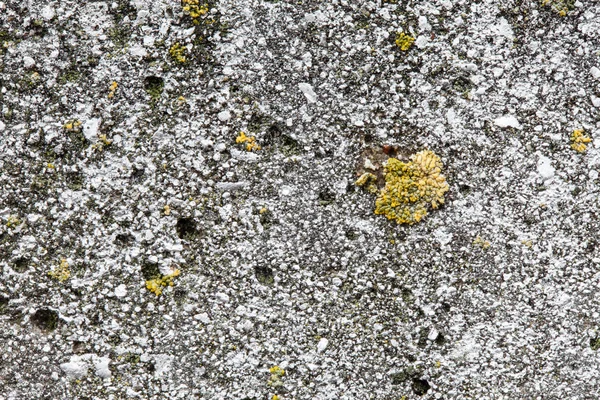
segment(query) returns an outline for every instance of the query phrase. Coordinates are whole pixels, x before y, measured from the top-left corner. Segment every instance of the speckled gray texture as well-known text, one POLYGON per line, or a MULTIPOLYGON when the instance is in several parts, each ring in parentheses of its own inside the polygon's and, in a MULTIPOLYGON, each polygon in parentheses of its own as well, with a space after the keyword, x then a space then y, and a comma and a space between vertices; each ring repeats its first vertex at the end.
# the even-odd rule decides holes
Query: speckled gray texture
POLYGON ((3 0, 0 11, 0 399, 274 399, 549 399, 591 399, 600 397, 600 302, 599 197, 600 144, 600 4, 592 1, 430 1, 297 1, 211 0, 196 26, 178 1, 54 2, 3 0), (414 226, 399 225, 373 214, 375 197, 354 185, 364 155, 385 145, 393 146, 406 155, 428 148, 441 156, 450 188, 445 205, 414 226), (180 271, 159 297, 146 289, 146 280, 180 271), (571 149, 570 136, 577 128, 593 139, 584 154, 571 149), (261 150, 250 152, 236 140, 240 131, 254 137, 261 150), (405 53, 394 42, 398 31, 417 38, 405 53), (61 262, 71 275, 60 281, 61 262), (177 42, 185 62, 174 57, 177 42))

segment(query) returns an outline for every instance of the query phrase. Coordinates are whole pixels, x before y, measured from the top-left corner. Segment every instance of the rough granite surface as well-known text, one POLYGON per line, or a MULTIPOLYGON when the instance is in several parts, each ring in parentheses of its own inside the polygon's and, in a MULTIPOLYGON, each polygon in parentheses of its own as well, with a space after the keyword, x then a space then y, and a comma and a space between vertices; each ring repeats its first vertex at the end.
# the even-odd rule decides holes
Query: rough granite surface
POLYGON ((549 0, 383 0, 192 0, 40 1, 2 0, 0 8, 0 399, 228 399, 251 400, 332 399, 600 399, 600 218, 600 3, 595 1, 549 0), (428 149, 441 158, 449 188, 444 205, 413 225, 400 225, 374 213, 376 196, 354 184, 365 168, 380 167, 390 152, 401 158, 428 149), (572 142, 576 129, 592 141, 572 142))

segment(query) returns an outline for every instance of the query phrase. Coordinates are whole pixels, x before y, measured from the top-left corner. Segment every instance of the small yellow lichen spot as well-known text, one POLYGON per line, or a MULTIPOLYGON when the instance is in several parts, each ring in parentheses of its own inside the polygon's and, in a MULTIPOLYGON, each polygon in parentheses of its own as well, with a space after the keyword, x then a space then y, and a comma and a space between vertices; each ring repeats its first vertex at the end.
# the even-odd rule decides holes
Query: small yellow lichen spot
POLYGON ((165 205, 164 208, 164 213, 167 217, 168 215, 169 217, 171 210, 169 205, 165 205))
POLYGON ((55 169, 55 168, 54 164, 50 163, 48 163, 47 166, 48 169, 55 169))
POLYGON ((64 127, 65 130, 70 131, 78 131, 81 127, 82 123, 81 121, 77 119, 78 120, 71 120, 66 122, 63 127, 64 127))
POLYGON ((117 87, 118 87, 118 83, 115 81, 113 81, 110 86, 109 89, 108 99, 112 99, 114 97, 117 87))
POLYGON ((108 146, 108 145, 112 144, 112 140, 109 140, 105 134, 101 134, 99 135, 98 136, 99 140, 101 141, 103 145, 108 146))
POLYGON ((280 397, 277 395, 273 395, 271 400, 280 400, 280 397))
POLYGON ((532 240, 523 240, 521 243, 526 246, 526 247, 531 248, 533 244, 532 240))
POLYGON ((398 47, 403 51, 407 51, 411 47, 415 40, 415 38, 402 32, 398 32, 396 38, 395 42, 398 47))
POLYGON ((376 202, 375 214, 381 215, 400 224, 413 224, 422 220, 426 216, 428 207, 435 209, 444 202, 444 195, 449 190, 449 186, 441 173, 443 165, 439 157, 429 150, 425 150, 411 156, 411 161, 406 163, 394 158, 388 159, 384 167, 386 186, 379 192, 376 202))
POLYGON ((163 287, 172 286, 174 285, 173 279, 180 275, 180 271, 176 268, 172 273, 146 281, 146 287, 150 292, 154 293, 158 296, 162 294, 163 287))
POLYGON ((21 220, 16 216, 14 215, 10 215, 7 220, 6 226, 9 228, 12 228, 17 226, 21 224, 21 220))
POLYGON ((200 4, 199 0, 183 0, 182 2, 183 6, 183 10, 192 18, 194 24, 198 24, 200 18, 208 13, 209 7, 207 3, 200 4))
POLYGON ((63 282, 69 279, 71 274, 70 272, 69 265, 66 259, 62 259, 60 265, 54 269, 48 272, 48 275, 53 278, 61 282, 63 282))
POLYGON ((275 388, 283 386, 283 381, 280 379, 285 375, 285 371, 280 367, 278 366, 274 366, 269 369, 269 371, 271 374, 270 378, 267 383, 270 386, 275 388))
POLYGON ((278 366, 274 366, 269 369, 269 372, 274 375, 280 376, 284 376, 285 374, 285 370, 278 366))
POLYGON ((268 210, 266 207, 262 207, 259 211, 260 214, 263 214, 269 211, 268 210))
POLYGON ((441 361, 437 360, 439 361, 436 361, 435 366, 436 368, 440 368, 441 366, 441 361))
POLYGON ((186 56, 187 48, 179 43, 180 42, 177 42, 171 46, 169 50, 170 55, 173 60, 180 64, 184 64, 187 60, 186 56))
POLYGON ((376 185, 377 178, 374 174, 370 173, 365 173, 359 177, 355 183, 355 185, 362 187, 364 186, 365 187, 367 191, 374 194, 378 192, 378 189, 376 185))
POLYGON ((256 140, 254 136, 246 136, 244 132, 242 130, 236 138, 236 143, 240 144, 241 143, 245 143, 246 145, 245 147, 247 151, 257 151, 261 149, 261 148, 256 142, 256 140))
POLYGON ((589 143, 593 140, 585 134, 583 129, 578 129, 573 131, 570 139, 571 141, 571 148, 579 153, 583 153, 587 151, 587 143, 589 143))
POLYGON ((473 242, 473 245, 478 246, 479 246, 483 249, 488 249, 490 246, 491 245, 489 241, 484 240, 479 236, 477 236, 473 242))

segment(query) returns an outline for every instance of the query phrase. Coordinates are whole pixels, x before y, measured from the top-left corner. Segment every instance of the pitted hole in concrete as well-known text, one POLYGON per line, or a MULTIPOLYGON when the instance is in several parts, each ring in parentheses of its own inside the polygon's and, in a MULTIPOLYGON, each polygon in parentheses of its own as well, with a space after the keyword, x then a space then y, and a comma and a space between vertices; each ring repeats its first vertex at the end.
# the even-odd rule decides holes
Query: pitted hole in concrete
POLYGON ((8 304, 10 299, 8 297, 2 296, 0 294, 0 315, 5 313, 8 308, 8 304))
POLYGON ((120 233, 115 236, 115 244, 122 246, 126 246, 131 244, 135 241, 135 237, 132 235, 128 233, 120 233))
POLYGON ((30 264, 30 260, 26 257, 19 257, 15 259, 13 263, 13 270, 19 273, 23 273, 28 269, 30 264))
POLYGON ((86 343, 82 341, 75 340, 72 345, 72 349, 74 354, 84 354, 86 351, 86 343))
POLYGON ((179 239, 190 239, 197 235, 198 232, 196 223, 194 219, 189 217, 178 218, 176 225, 176 229, 179 239))
POLYGON ((57 312, 46 308, 43 308, 36 311, 31 318, 32 323, 41 330, 45 332, 51 332, 55 330, 58 326, 59 321, 59 317, 57 312))
POLYGON ((145 174, 145 170, 144 168, 140 168, 134 167, 130 176, 130 177, 134 183, 141 183, 145 174))
POLYGON ((413 378, 412 387, 413 392, 417 395, 422 396, 426 394, 431 387, 427 380, 423 379, 415 378, 413 378))
POLYGON ((334 192, 327 188, 321 190, 318 195, 319 204, 323 206, 328 205, 334 202, 336 197, 334 192))
POLYGON ((156 76, 147 76, 144 80, 144 88, 150 96, 152 100, 157 100, 161 95, 163 91, 164 87, 164 79, 160 77, 156 76))
POLYGON ((150 280, 161 276, 160 271, 158 263, 153 262, 146 260, 141 266, 141 272, 145 280, 150 280))
POLYGON ((272 269, 268 267, 264 266, 259 266, 255 267, 255 275, 257 279, 261 284, 269 286, 273 285, 274 281, 274 274, 272 269))

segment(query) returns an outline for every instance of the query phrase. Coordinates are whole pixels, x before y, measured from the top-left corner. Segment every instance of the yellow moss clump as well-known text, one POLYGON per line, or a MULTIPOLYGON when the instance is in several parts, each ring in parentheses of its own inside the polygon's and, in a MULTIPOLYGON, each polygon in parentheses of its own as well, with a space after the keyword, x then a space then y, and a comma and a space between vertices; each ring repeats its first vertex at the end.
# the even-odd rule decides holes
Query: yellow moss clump
POLYGON ((48 272, 48 275, 53 278, 61 282, 63 282, 69 279, 71 274, 69 267, 69 265, 66 259, 62 259, 60 265, 54 269, 48 272))
POLYGON ((10 215, 7 220, 6 226, 9 228, 13 228, 16 227, 21 224, 22 221, 16 216, 14 215, 10 215))
POLYGON ((365 186, 366 190, 374 194, 378 192, 378 189, 376 185, 377 177, 373 174, 368 172, 363 174, 359 177, 355 183, 355 185, 362 187, 365 186))
POLYGON ((115 81, 113 81, 110 86, 109 89, 108 99, 112 99, 114 97, 117 87, 118 87, 118 83, 115 81))
POLYGON ((180 271, 176 268, 172 273, 156 278, 146 281, 146 287, 150 292, 154 293, 158 296, 162 294, 163 288, 169 286, 174 286, 174 281, 173 283, 174 278, 180 275, 180 271))
POLYGON ((395 42, 398 47, 403 51, 407 51, 411 47, 415 40, 415 38, 402 32, 398 32, 396 38, 395 42))
POLYGON ((569 11, 573 9, 574 2, 570 0, 542 0, 541 5, 551 7, 559 16, 563 17, 567 15, 569 11))
POLYGON ((183 0, 182 3, 183 7, 182 7, 185 12, 191 17, 194 24, 198 26, 200 18, 208 13, 209 9, 209 5, 206 3, 201 4, 199 0, 183 0))
POLYGON ((585 134, 583 129, 578 129, 574 130, 571 136, 571 148, 579 153, 583 153, 587 151, 587 143, 589 143, 593 140, 585 134))
POLYGON ((236 143, 246 143, 246 147, 245 145, 247 151, 257 151, 261 149, 261 148, 256 142, 256 140, 254 136, 246 136, 244 132, 240 132, 237 138, 236 139, 236 143))
POLYGON ((483 249, 488 249, 491 245, 489 241, 483 239, 479 236, 477 236, 473 242, 473 245, 481 247, 483 249))
POLYGON ((271 375, 269 381, 266 383, 270 386, 275 388, 283 386, 283 383, 281 379, 285 374, 285 370, 278 366, 274 366, 269 369, 269 371, 271 375))
POLYGON ((76 119, 77 120, 70 120, 65 123, 63 127, 64 127, 65 130, 70 131, 77 131, 81 130, 82 123, 80 120, 76 119))
POLYGON ((400 224, 413 224, 420 221, 427 213, 429 206, 435 209, 444 202, 444 195, 449 190, 449 186, 445 178, 441 173, 443 165, 439 157, 431 151, 425 150, 411 156, 411 161, 406 163, 394 158, 389 158, 384 168, 386 185, 380 192, 376 200, 375 214, 381 215, 400 224))
POLYGON ((187 60, 186 55, 187 50, 185 46, 182 45, 178 42, 177 42, 171 46, 169 50, 170 55, 173 60, 180 64, 184 64, 187 60))

